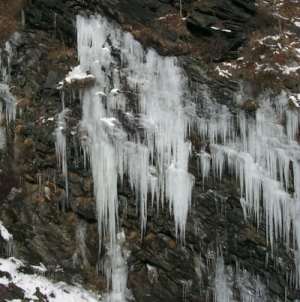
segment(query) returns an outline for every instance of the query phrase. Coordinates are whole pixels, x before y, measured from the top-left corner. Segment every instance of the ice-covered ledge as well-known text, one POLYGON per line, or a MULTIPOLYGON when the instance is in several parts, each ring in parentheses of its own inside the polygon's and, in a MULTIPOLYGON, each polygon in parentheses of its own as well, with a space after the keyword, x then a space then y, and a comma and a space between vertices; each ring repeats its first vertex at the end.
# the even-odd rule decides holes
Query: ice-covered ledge
POLYGON ((91 86, 95 83, 95 76, 92 75, 85 71, 84 72, 79 64, 78 66, 74 67, 68 74, 63 81, 59 82, 58 89, 62 89, 64 87, 72 87, 83 88, 91 86))

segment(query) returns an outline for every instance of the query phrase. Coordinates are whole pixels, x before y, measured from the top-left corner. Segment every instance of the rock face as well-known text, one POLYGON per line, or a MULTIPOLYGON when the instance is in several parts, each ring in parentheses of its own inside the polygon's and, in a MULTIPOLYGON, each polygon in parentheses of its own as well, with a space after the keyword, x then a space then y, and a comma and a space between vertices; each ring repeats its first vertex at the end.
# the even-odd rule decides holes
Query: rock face
MULTIPOLYGON (((152 46, 162 53, 171 55, 180 54, 197 53, 203 46, 203 42, 217 41, 218 52, 210 55, 219 61, 223 57, 235 55, 236 51, 246 39, 246 34, 253 29, 253 19, 255 15, 254 1, 199 1, 191 0, 182 2, 182 12, 183 20, 180 16, 180 1, 144 1, 132 0, 122 1, 118 0, 94 1, 85 2, 79 1, 50 1, 38 0, 26 10, 29 24, 35 28, 54 32, 66 42, 74 43, 75 39, 74 24, 74 15, 79 13, 90 14, 101 13, 119 22, 146 46, 152 46), (213 36, 208 38, 207 35, 213 36)), ((211 49, 217 50, 213 45, 211 49)))
POLYGON ((221 1, 215 0, 217 1, 200 1, 196 2, 192 5, 192 9, 190 15, 187 19, 187 26, 194 35, 207 35, 216 40, 216 47, 222 48, 222 54, 227 54, 238 49, 246 39, 247 31, 251 31, 251 25, 253 26, 252 20, 254 17, 256 10, 254 1, 221 1))
MULTIPOLYGON (((34 265, 44 264, 48 270, 48 275, 56 280, 82 284, 87 288, 101 292, 106 291, 106 281, 99 268, 105 261, 104 247, 99 245, 99 239, 92 173, 89 165, 85 164, 78 136, 85 137, 78 125, 82 115, 79 95, 82 91, 69 87, 62 93, 57 88, 57 84, 64 79, 73 66, 77 66, 75 16, 79 13, 86 15, 99 13, 119 23, 146 47, 154 47, 161 54, 181 55, 179 61, 187 74, 190 89, 195 99, 197 110, 206 113, 205 92, 210 91, 215 102, 227 105, 232 112, 237 111, 233 96, 239 88, 239 82, 225 79, 214 78, 201 58, 201 45, 216 44, 217 50, 210 54, 211 61, 219 61, 236 56, 238 49, 245 41, 255 22, 255 1, 219 0, 204 1, 182 0, 182 19, 179 1, 113 0, 93 1, 61 0, 34 0, 25 7, 25 26, 8 39, 12 49, 10 86, 17 99, 19 111, 15 122, 7 127, 7 145, 0 153, 0 219, 14 237, 14 256, 25 260, 34 265), (67 142, 68 188, 65 184, 66 178, 58 167, 55 152, 55 134, 57 116, 63 108, 62 99, 71 110, 65 117, 67 128, 62 130, 67 142), (63 206, 68 196, 67 206, 63 206)), ((135 301, 218 301, 292 301, 300 298, 299 293, 292 285, 293 280, 287 280, 286 275, 294 266, 292 255, 280 244, 272 258, 266 239, 264 220, 258 229, 251 221, 245 221, 239 198, 239 189, 234 178, 227 173, 221 182, 216 182, 212 175, 203 182, 197 168, 197 159, 194 153, 188 168, 196 179, 192 197, 192 204, 187 224, 184 244, 177 242, 173 219, 166 207, 158 211, 149 205, 147 228, 145 234, 141 236, 135 197, 126 178, 123 186, 119 185, 119 226, 124 229, 126 237, 125 248, 130 252, 127 259, 128 269, 127 287, 131 290, 135 301), (215 294, 220 286, 226 289, 219 295, 215 294), (232 298, 220 300, 221 295, 232 298)), ((0 286, 0 299, 23 299, 23 294, 16 285, 0 286)), ((129 133, 138 129, 123 116, 123 126, 127 124, 129 133)), ((193 145, 211 147, 206 142, 191 138, 193 145)), ((37 296, 37 301, 45 301, 42 294, 37 296)), ((131 96, 133 109, 136 100, 131 96)))

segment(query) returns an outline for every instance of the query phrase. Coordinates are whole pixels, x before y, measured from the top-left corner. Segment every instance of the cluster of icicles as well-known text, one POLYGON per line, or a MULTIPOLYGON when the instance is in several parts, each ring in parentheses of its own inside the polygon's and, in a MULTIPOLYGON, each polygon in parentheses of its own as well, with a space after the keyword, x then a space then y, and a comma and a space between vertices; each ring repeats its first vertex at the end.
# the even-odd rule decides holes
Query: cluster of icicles
POLYGON ((0 50, 0 100, 4 101, 0 103, 0 150, 4 149, 6 145, 6 130, 3 122, 4 116, 7 124, 15 120, 16 114, 16 100, 10 91, 10 86, 9 86, 11 79, 11 62, 13 54, 12 49, 10 42, 6 42, 4 48, 0 50), (5 107, 5 114, 3 111, 5 107))
POLYGON ((230 266, 225 268, 223 256, 221 255, 217 257, 215 265, 214 284, 214 302, 232 302, 237 301, 234 295, 234 287, 238 290, 239 294, 239 302, 268 302, 268 296, 267 291, 265 285, 261 282, 259 277, 255 277, 251 276, 248 271, 241 269, 237 265, 235 274, 233 274, 233 270, 230 266))
MULTIPOLYGON (((267 239, 273 252, 276 241, 283 240, 287 246, 295 249, 296 277, 295 283, 298 283, 300 268, 300 236, 300 147, 296 140, 299 129, 299 113, 289 107, 287 94, 283 93, 277 97, 263 96, 257 101, 260 105, 255 117, 246 116, 243 112, 231 114, 227 108, 210 102, 210 114, 206 117, 198 117, 187 91, 186 80, 175 57, 161 57, 152 49, 145 51, 139 43, 129 33, 125 33, 101 17, 84 18, 79 16, 77 20, 78 44, 78 54, 81 70, 95 76, 95 86, 82 90, 83 117, 81 122, 82 144, 91 164, 97 208, 100 239, 105 237, 110 239, 111 247, 117 251, 118 215, 118 182, 122 183, 125 175, 139 203, 142 233, 145 229, 147 220, 147 203, 161 207, 168 201, 169 207, 174 217, 176 234, 180 240, 184 240, 185 228, 191 201, 194 178, 188 171, 188 162, 193 148, 188 139, 190 131, 197 131, 200 139, 206 142, 206 147, 197 153, 203 179, 212 175, 220 181, 225 173, 235 175, 240 183, 241 203, 246 219, 253 215, 259 225, 263 212, 265 215, 267 239), (127 132, 123 126, 124 122, 135 125, 136 131, 127 132)), ((57 135, 60 140, 58 153, 65 153, 65 144, 58 130, 57 135)), ((66 165, 62 163, 63 169, 66 173, 66 165)), ((59 119, 63 122, 63 114, 59 119)))
POLYGON ((239 180, 241 195, 240 201, 246 219, 254 215, 258 225, 262 219, 262 214, 265 214, 267 241, 273 253, 276 242, 283 240, 287 247, 295 248, 296 277, 294 281, 299 286, 300 259, 300 147, 296 140, 299 129, 299 113, 290 107, 288 95, 284 92, 273 98, 268 95, 262 96, 258 102, 260 106, 253 118, 246 118, 244 113, 240 112, 238 116, 232 116, 224 106, 219 114, 209 120, 199 119, 199 128, 201 137, 205 137, 209 142, 210 153, 203 151, 198 154, 202 173, 205 179, 212 172, 214 177, 221 180, 224 173, 235 175, 239 180))
POLYGON ((184 237, 186 221, 191 200, 191 194, 194 178, 188 171, 188 161, 191 150, 191 144, 187 140, 188 120, 185 114, 182 102, 185 84, 184 78, 175 58, 168 57, 164 58, 160 56, 153 50, 145 52, 141 45, 128 33, 124 33, 110 24, 104 19, 99 17, 85 18, 79 16, 77 20, 78 42, 78 53, 81 70, 89 72, 96 77, 96 83, 92 88, 83 90, 83 116, 81 126, 86 135, 85 146, 90 158, 93 175, 98 214, 100 235, 109 235, 111 242, 115 242, 117 227, 118 199, 118 183, 126 175, 140 205, 140 211, 142 230, 146 225, 148 196, 151 196, 151 201, 163 204, 166 196, 175 219, 176 231, 180 238, 184 237), (121 114, 130 123, 136 123, 143 134, 125 132, 118 118, 121 114), (135 113, 128 102, 138 99, 138 104, 135 113), (114 50, 119 50, 121 61, 120 65, 114 54, 114 50))

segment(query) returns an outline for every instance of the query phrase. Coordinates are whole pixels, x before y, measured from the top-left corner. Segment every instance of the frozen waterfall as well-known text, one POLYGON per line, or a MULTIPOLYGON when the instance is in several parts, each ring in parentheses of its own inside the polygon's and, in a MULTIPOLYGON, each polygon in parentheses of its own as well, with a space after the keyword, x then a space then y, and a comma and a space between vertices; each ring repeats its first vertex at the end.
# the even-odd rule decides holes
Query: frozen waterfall
POLYGON ((140 216, 142 233, 146 229, 148 200, 150 198, 152 206, 156 201, 158 208, 164 205, 168 200, 170 212, 174 215, 176 234, 180 240, 184 240, 185 226, 190 205, 194 178, 188 171, 188 163, 191 150, 191 145, 187 138, 189 122, 184 110, 184 101, 185 79, 176 59, 172 57, 161 57, 152 49, 147 51, 128 33, 123 33, 119 28, 100 16, 87 18, 78 16, 77 21, 78 43, 78 55, 80 62, 80 71, 95 76, 95 84, 90 88, 84 89, 82 94, 83 114, 81 125, 82 145, 89 157, 94 183, 94 193, 96 198, 100 244, 105 240, 110 240, 109 254, 112 260, 111 271, 107 278, 112 282, 112 291, 106 300, 113 301, 124 301, 127 290, 127 268, 123 250, 116 235, 119 231, 118 220, 118 183, 122 183, 126 179, 135 193, 140 216), (123 124, 124 120, 136 124, 139 131, 126 131, 123 124))
MULTIPOLYGON (((108 240, 110 244, 109 252, 119 258, 122 269, 116 268, 117 273, 112 272, 112 281, 117 278, 120 285, 112 285, 112 289, 117 288, 121 302, 126 288, 125 276, 121 278, 118 272, 123 271, 125 261, 117 237, 119 231, 118 218, 118 186, 127 181, 136 196, 143 234, 147 223, 147 209, 149 202, 159 208, 167 204, 174 217, 176 236, 184 242, 185 230, 195 177, 188 172, 189 159, 192 152, 192 146, 188 138, 189 130, 196 130, 201 140, 208 144, 196 153, 204 187, 206 177, 213 176, 218 182, 227 174, 237 177, 240 188, 240 200, 246 220, 254 216, 259 226, 265 214, 267 240, 272 252, 278 241, 283 240, 288 247, 294 241, 296 271, 299 280, 300 268, 300 225, 298 221, 300 216, 300 147, 297 141, 299 130, 299 112, 290 108, 287 95, 283 93, 276 97, 265 94, 258 99, 259 107, 254 117, 244 112, 232 113, 226 106, 208 102, 207 115, 198 118, 186 92, 186 79, 175 57, 161 57, 152 49, 146 50, 128 33, 122 32, 118 26, 99 16, 85 18, 78 15, 77 22, 79 68, 82 74, 91 75, 95 81, 93 86, 81 90, 83 114, 81 125, 81 137, 83 149, 88 156, 94 180, 94 193, 96 198, 100 244, 108 240), (129 124, 134 125, 134 130, 125 127, 129 124)), ((216 281, 215 301, 231 301, 232 293, 224 279, 224 264, 222 259, 218 259, 216 269, 216 281)), ((245 292, 243 301, 254 301, 245 292)), ((258 281, 258 293, 262 286, 258 281)))
POLYGON ((139 43, 128 33, 123 33, 118 27, 111 24, 101 17, 93 17, 89 18, 77 17, 78 51, 81 69, 94 75, 97 81, 94 87, 85 90, 83 94, 83 111, 82 128, 87 134, 83 143, 89 154, 93 174, 97 204, 100 237, 108 235, 113 245, 116 237, 118 218, 118 200, 117 183, 126 175, 132 188, 136 195, 140 210, 141 223, 142 231, 146 226, 148 197, 163 205, 165 198, 169 201, 170 210, 174 215, 176 231, 179 237, 183 239, 194 179, 192 175, 188 173, 188 161, 191 150, 191 144, 186 140, 189 122, 185 114, 183 100, 185 85, 185 79, 176 59, 171 57, 161 57, 152 49, 145 51, 139 43), (131 133, 126 133, 122 125, 121 118, 133 120, 142 130, 143 134, 131 133), (130 107, 130 102, 138 102, 136 108, 130 107))
MULTIPOLYGON (((212 173, 218 181, 226 174, 234 175, 238 178, 241 192, 241 202, 246 220, 253 215, 259 225, 263 214, 265 215, 267 240, 273 252, 277 242, 283 240, 286 245, 290 247, 290 242, 296 242, 295 249, 295 257, 298 283, 300 270, 299 264, 300 242, 300 226, 298 221, 300 214, 300 200, 299 196, 300 180, 300 147, 296 139, 299 129, 299 112, 289 108, 288 97, 284 92, 278 96, 263 95, 258 101, 260 107, 257 111, 255 117, 247 116, 241 111, 236 117, 224 108, 215 113, 213 119, 200 119, 198 123, 198 129, 200 136, 210 142, 210 150, 212 173), (293 241, 289 238, 292 233, 293 241), (283 120, 283 124, 278 121, 283 120)), ((209 163, 203 159, 205 155, 201 155, 201 170, 204 178, 210 174, 207 170, 209 163)))
POLYGON ((16 116, 16 100, 10 90, 10 86, 9 86, 11 78, 11 62, 13 55, 12 47, 9 41, 7 41, 3 49, 0 48, 0 100, 4 101, 0 105, 0 149, 4 148, 6 144, 6 133, 5 129, 2 125, 4 116, 7 124, 15 120, 16 116), (5 108, 5 114, 3 117, 3 108, 5 108))

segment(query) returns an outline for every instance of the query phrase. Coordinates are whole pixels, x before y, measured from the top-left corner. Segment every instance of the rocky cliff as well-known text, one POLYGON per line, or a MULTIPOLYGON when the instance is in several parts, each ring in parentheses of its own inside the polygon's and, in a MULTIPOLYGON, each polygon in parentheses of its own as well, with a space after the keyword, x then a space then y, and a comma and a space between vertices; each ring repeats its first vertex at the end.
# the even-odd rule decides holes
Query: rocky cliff
MULTIPOLYGON (((174 225, 174 214, 168 204, 153 206, 148 201, 146 225, 141 229, 142 210, 137 204, 140 197, 128 174, 118 184, 117 232, 128 274, 125 299, 135 301, 295 301, 300 298, 297 271, 297 208, 294 204, 299 190, 296 185, 299 135, 299 36, 300 4, 296 1, 250 1, 139 0, 32 0, 24 3, 3 1, 0 14, 0 98, 3 102, 0 137, 0 213, 1 229, 0 301, 68 301, 75 290, 74 286, 80 286, 82 293, 73 301, 91 301, 103 299, 110 301, 124 301, 106 295, 114 285, 108 285, 105 268, 120 259, 109 256, 109 237, 99 233, 99 207, 97 200, 95 172, 87 157, 82 139, 86 134, 81 127, 84 122, 84 94, 98 79, 94 72, 84 74, 97 78, 90 81, 68 81, 66 75, 83 61, 77 49, 78 22, 76 27, 76 15, 87 19, 99 14, 118 31, 129 32, 140 44, 141 50, 154 49, 160 59, 174 55, 186 81, 184 97, 188 105, 193 105, 192 111, 185 107, 191 119, 203 124, 199 134, 193 124, 187 136, 192 145, 189 157, 188 172, 195 178, 183 239, 174 225), (263 146, 256 154, 258 158, 268 148, 267 166, 256 167, 255 175, 260 175, 258 181, 246 168, 253 164, 244 158, 245 168, 236 152, 250 154, 251 144, 263 146), (291 205, 286 203, 281 188, 277 189, 277 183, 265 184, 274 175, 283 184, 284 192, 292 195, 291 205), (51 280, 51 285, 39 282, 29 290, 22 283, 27 275, 34 280, 51 280), (244 142, 243 136, 249 136, 245 149, 237 151, 237 136, 244 142), (56 288, 59 281, 73 286, 62 291, 65 296, 56 288), (267 189, 275 192, 270 199, 265 197, 267 189), (6 260, 12 256, 23 261, 22 265, 15 260, 6 260), (9 262, 18 268, 5 270, 9 262), (272 105, 266 109, 266 97, 272 105), (252 199, 258 203, 250 206, 252 199), (265 121, 258 120, 263 114, 265 121), (268 137, 274 139, 266 144, 268 137), (99 293, 103 298, 94 298, 99 293), (286 130, 281 129, 286 122, 286 130), (258 189, 254 190, 256 180, 258 189)), ((115 114, 128 137, 138 136, 141 141, 146 138, 138 119, 132 120, 119 107, 115 114)), ((138 93, 130 87, 128 74, 120 76, 127 111, 138 113, 138 93)), ((122 49, 115 46, 112 32, 106 41, 116 68, 123 69, 122 49)), ((107 189, 99 187, 100 195, 107 189)), ((181 194, 174 186, 174 194, 181 194)), ((179 129, 175 122, 174 131, 179 129)))

